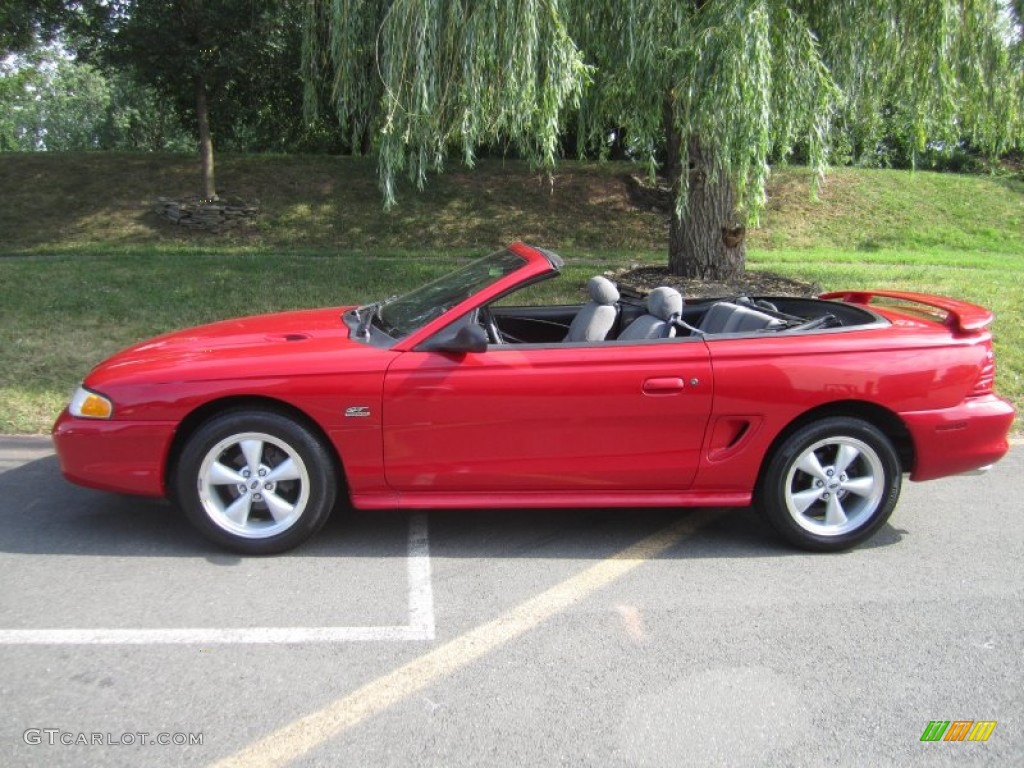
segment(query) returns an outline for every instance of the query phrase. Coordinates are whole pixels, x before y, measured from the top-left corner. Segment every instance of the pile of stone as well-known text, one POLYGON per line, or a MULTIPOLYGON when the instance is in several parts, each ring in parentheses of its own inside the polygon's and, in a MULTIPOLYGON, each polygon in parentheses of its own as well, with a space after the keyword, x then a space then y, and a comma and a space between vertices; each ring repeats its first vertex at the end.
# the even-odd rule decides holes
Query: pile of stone
POLYGON ((173 223, 196 230, 216 231, 238 227, 254 220, 259 212, 259 204, 246 202, 236 198, 219 198, 215 200, 192 197, 178 199, 159 197, 154 211, 157 215, 173 223))

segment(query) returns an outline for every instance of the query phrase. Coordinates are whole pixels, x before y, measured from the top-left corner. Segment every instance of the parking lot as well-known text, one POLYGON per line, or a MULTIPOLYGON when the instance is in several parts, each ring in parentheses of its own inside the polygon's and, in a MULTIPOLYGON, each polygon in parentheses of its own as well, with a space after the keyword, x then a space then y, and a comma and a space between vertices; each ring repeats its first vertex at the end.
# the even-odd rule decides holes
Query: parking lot
POLYGON ((1024 448, 1017 446, 989 475, 907 485, 889 526, 864 547, 839 555, 811 555, 788 549, 751 510, 620 510, 376 512, 337 516, 314 541, 283 557, 245 558, 220 552, 200 538, 168 504, 83 490, 63 482, 47 441, 0 438, 0 765, 104 765, 571 766, 1024 764, 1024 533, 1024 448), (921 742, 925 727, 933 721, 996 721, 987 742, 921 742))

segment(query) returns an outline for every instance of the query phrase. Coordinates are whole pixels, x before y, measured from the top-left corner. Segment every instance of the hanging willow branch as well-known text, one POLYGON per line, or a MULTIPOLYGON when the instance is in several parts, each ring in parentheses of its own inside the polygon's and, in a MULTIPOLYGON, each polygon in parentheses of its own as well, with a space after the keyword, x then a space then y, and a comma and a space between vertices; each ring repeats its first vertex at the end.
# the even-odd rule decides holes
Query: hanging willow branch
MULTIPOLYGON (((376 140, 382 189, 388 205, 395 200, 395 175, 406 170, 418 185, 454 151, 470 166, 480 145, 508 142, 533 161, 550 167, 557 158, 560 140, 568 125, 574 126, 580 151, 604 150, 611 129, 626 137, 630 152, 655 167, 668 128, 696 140, 716 160, 711 166, 734 187, 737 208, 752 220, 763 207, 769 157, 785 158, 797 144, 805 148, 813 168, 823 172, 838 128, 869 150, 886 130, 918 151, 968 138, 974 145, 993 153, 1024 144, 1024 79, 1012 12, 1002 0, 533 0, 307 0, 304 69, 308 78, 330 77, 335 110, 354 135, 372 127, 376 140)), ((669 166, 686 170, 690 141, 683 140, 669 166)), ((680 216, 686 209, 688 186, 681 182, 676 203, 680 216)))
MULTIPOLYGON (((388 205, 395 201, 394 177, 404 170, 421 187, 429 169, 440 170, 450 149, 457 146, 466 164, 472 166, 478 146, 507 140, 529 159, 549 167, 555 163, 565 114, 576 107, 589 75, 580 53, 566 31, 559 0, 495 0, 491 2, 452 2, 448 0, 398 0, 394 2, 366 2, 343 0, 327 3, 310 0, 307 15, 317 27, 327 13, 329 31, 329 55, 335 64, 334 95, 338 113, 345 122, 358 121, 372 102, 378 101, 377 123, 381 186, 388 205), (366 76, 368 61, 372 65, 373 83, 366 76)), ((323 55, 310 34, 306 61, 323 55)))

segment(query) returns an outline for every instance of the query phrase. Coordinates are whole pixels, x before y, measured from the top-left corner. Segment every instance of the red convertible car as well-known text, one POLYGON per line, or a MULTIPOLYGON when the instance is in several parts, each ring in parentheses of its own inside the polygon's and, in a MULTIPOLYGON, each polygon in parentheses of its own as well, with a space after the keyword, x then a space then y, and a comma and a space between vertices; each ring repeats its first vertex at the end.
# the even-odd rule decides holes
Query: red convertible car
POLYGON ((603 276, 591 279, 583 306, 516 306, 513 292, 558 274, 563 261, 553 253, 518 242, 399 298, 357 307, 298 311, 219 322, 158 337, 129 348, 95 367, 53 429, 63 474, 74 483, 124 493, 171 497, 207 538, 244 553, 271 553, 293 548, 320 528, 338 501, 363 509, 526 507, 757 506, 787 541, 812 550, 840 550, 864 541, 885 523, 898 499, 903 474, 922 481, 984 468, 1004 456, 1015 409, 995 394, 989 310, 950 298, 882 291, 826 294, 819 298, 738 297, 687 302, 672 288, 657 288, 644 300, 622 294, 603 276))

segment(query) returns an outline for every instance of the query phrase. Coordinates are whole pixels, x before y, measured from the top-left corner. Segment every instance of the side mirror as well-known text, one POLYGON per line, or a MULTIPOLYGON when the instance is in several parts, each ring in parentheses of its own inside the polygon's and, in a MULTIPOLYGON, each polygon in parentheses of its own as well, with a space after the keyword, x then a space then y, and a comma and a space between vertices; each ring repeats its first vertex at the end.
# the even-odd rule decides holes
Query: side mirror
POLYGON ((486 351, 488 346, 488 338, 486 332, 478 325, 474 323, 466 323, 453 333, 447 330, 441 332, 418 347, 418 351, 432 351, 456 354, 477 353, 486 351))

